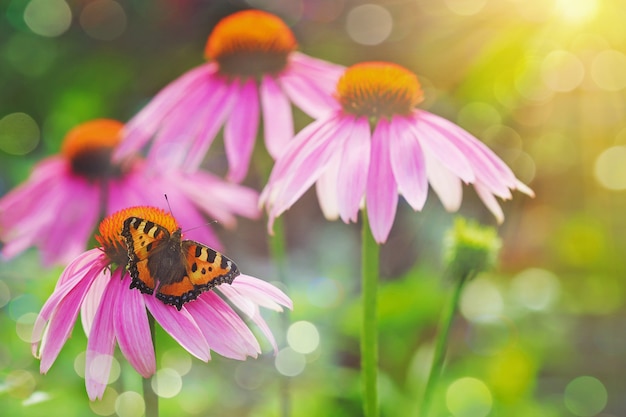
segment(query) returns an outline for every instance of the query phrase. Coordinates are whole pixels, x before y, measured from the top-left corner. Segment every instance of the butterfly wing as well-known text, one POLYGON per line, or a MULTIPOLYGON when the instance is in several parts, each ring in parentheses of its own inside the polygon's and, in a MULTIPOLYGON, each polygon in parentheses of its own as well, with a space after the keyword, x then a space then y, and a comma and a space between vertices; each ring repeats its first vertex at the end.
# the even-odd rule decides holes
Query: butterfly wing
POLYGON ((148 262, 150 258, 159 252, 170 239, 170 234, 168 230, 161 226, 152 222, 136 217, 129 217, 125 222, 121 233, 126 242, 129 258, 128 269, 132 279, 130 288, 137 288, 142 292, 148 294, 152 294, 157 283, 153 275, 148 267, 148 262))
POLYGON ((223 283, 231 284, 236 276, 240 274, 238 269, 234 262, 222 254, 200 243, 189 240, 185 240, 182 245, 183 249, 183 254, 186 258, 187 275, 195 287, 203 292, 223 283))
POLYGON ((164 283, 158 287, 157 298, 167 304, 175 305, 180 311, 184 303, 194 300, 202 293, 222 283, 232 283, 234 279, 240 273, 237 267, 230 259, 218 252, 200 243, 184 239, 181 244, 183 261, 185 268, 185 274, 180 280, 164 283))

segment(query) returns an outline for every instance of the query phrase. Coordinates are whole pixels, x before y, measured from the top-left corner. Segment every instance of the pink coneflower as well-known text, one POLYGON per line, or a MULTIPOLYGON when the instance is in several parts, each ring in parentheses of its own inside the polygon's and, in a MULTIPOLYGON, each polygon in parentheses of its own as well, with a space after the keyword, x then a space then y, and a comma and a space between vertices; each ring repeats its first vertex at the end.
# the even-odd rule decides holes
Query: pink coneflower
POLYGON ((210 227, 198 227, 206 222, 200 212, 205 212, 211 220, 217 220, 227 226, 233 226, 234 214, 252 217, 258 216, 257 193, 249 188, 227 183, 207 173, 202 172, 188 173, 173 171, 165 175, 147 175, 145 160, 130 158, 123 164, 111 164, 111 152, 119 142, 123 124, 115 120, 97 119, 78 125, 66 135, 59 155, 49 157, 38 164, 27 181, 0 199, 0 240, 5 243, 2 254, 5 259, 12 258, 33 245, 41 250, 44 264, 66 264, 85 249, 89 238, 101 218, 122 208, 142 204, 167 207, 164 193, 168 195, 175 213, 184 219, 184 228, 197 227, 190 236, 219 248, 219 242, 210 227))
POLYGON ((246 175, 258 128, 260 111, 263 113, 264 136, 267 150, 274 158, 278 157, 293 134, 291 102, 313 117, 321 116, 332 100, 331 94, 343 68, 296 52, 297 42, 289 27, 276 16, 257 10, 248 10, 235 13, 223 19, 215 26, 206 44, 205 57, 210 61, 183 75, 165 88, 127 124, 124 139, 114 157, 121 158, 136 152, 154 137, 148 158, 159 167, 183 167, 190 171, 198 167, 220 128, 224 124, 224 146, 229 165, 228 178, 233 181, 241 181, 246 175))
MULTIPOLYGON (((276 350, 276 345, 272 334, 260 313, 260 306, 282 312, 282 306, 292 308, 292 302, 285 294, 268 283, 250 276, 236 275, 231 284, 223 283, 212 290, 201 293, 198 298, 183 305, 180 310, 136 289, 131 289, 131 279, 126 269, 129 257, 124 238, 121 234, 125 220, 130 217, 138 217, 157 224, 174 233, 179 227, 174 218, 159 209, 148 207, 135 207, 120 211, 104 219, 100 225, 97 239, 103 247, 90 250, 77 257, 63 272, 53 293, 43 306, 33 329, 33 354, 41 359, 40 369, 43 374, 48 371, 71 333, 80 310, 82 324, 88 338, 85 374, 87 392, 90 399, 101 398, 106 387, 116 343, 122 353, 139 374, 146 378, 154 374, 156 366, 148 314, 189 353, 204 361, 208 361, 212 350, 226 357, 242 360, 249 356, 256 357, 261 351, 258 341, 244 321, 225 300, 231 303, 257 324, 276 350), (221 292, 221 298, 214 290, 221 292)), ((152 256, 164 256, 158 253, 152 256)))
POLYGON ((473 185, 478 195, 499 222, 503 221, 503 213, 495 197, 511 199, 511 190, 517 189, 532 196, 532 191, 518 180, 507 166, 485 145, 460 127, 440 117, 415 107, 422 99, 422 90, 416 76, 404 68, 391 63, 369 62, 355 65, 347 69, 337 84, 335 102, 326 114, 305 128, 291 141, 275 165, 261 199, 268 207, 271 226, 274 219, 289 208, 315 182, 319 201, 326 218, 332 219, 340 218, 345 222, 356 221, 360 207, 365 203, 372 233, 379 244, 386 241, 394 220, 399 195, 403 196, 412 208, 419 211, 425 205, 429 183, 448 211, 457 211, 462 201, 462 182, 473 185))

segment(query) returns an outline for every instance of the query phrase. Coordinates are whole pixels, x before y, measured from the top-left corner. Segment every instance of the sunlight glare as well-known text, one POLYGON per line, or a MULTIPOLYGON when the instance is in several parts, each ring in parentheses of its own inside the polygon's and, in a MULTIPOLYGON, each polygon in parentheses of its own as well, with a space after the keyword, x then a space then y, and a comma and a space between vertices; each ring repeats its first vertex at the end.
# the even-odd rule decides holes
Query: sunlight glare
POLYGON ((598 0, 578 0, 574 1, 568 0, 556 0, 555 5, 555 14, 560 18, 568 23, 579 24, 592 20, 596 15, 598 11, 598 0))

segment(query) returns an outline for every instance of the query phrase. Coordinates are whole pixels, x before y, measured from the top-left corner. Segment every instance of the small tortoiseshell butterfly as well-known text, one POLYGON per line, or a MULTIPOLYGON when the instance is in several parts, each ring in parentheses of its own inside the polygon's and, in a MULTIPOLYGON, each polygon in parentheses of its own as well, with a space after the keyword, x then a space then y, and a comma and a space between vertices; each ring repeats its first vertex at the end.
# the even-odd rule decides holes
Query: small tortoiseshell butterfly
POLYGON ((236 265, 229 259, 220 253, 200 243, 189 240, 183 240, 180 227, 171 235, 167 229, 153 222, 136 217, 130 217, 125 220, 122 235, 126 241, 129 258, 128 269, 132 279, 131 288, 138 288, 142 293, 149 294, 156 293, 156 297, 166 304, 174 305, 179 311, 185 303, 194 300, 203 292, 223 283, 231 283, 240 273, 236 265))

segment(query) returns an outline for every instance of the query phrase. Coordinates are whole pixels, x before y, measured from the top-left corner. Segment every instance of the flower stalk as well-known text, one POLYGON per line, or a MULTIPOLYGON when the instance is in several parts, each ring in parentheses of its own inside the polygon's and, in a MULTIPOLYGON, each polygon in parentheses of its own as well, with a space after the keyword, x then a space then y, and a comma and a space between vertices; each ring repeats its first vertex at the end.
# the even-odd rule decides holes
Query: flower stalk
POLYGON ((464 285, 471 277, 469 273, 456 279, 452 294, 443 310, 437 332, 437 337, 431 365, 420 408, 419 417, 428 417, 433 394, 440 375, 443 369, 449 338, 450 330, 464 285))
POLYGON ((446 236, 446 250, 445 257, 447 265, 448 274, 454 285, 452 293, 441 315, 431 366, 419 410, 418 417, 428 417, 434 392, 443 369, 449 340, 450 331, 464 286, 470 280, 482 271, 489 269, 496 261, 501 242, 494 228, 481 226, 473 222, 469 222, 462 218, 457 218, 453 227, 446 236))
POLYGON ((378 313, 378 302, 377 298, 379 267, 379 247, 371 232, 366 211, 363 208, 362 237, 362 312, 361 351, 361 367, 363 391, 363 405, 365 417, 375 417, 379 416, 377 387, 378 369, 378 335, 377 331, 378 313))
MULTIPOLYGON (((287 264, 286 241, 285 230, 283 220, 281 217, 275 222, 274 235, 271 235, 269 240, 271 256, 275 265, 279 282, 285 286, 287 285, 287 264)), ((289 417, 291 414, 291 406, 290 383, 288 377, 282 377, 279 382, 280 386, 280 415, 283 417, 289 417)), ((289 314, 285 314, 281 316, 281 330, 283 334, 286 334, 290 321, 289 314)))

